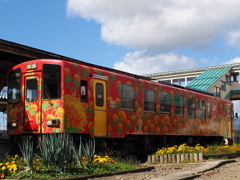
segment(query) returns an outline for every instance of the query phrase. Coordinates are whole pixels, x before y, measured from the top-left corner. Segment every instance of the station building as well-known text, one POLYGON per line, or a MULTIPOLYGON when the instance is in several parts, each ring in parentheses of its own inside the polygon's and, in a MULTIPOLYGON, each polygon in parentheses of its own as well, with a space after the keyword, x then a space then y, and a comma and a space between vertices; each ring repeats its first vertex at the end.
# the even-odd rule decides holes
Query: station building
POLYGON ((149 74, 145 76, 152 78, 155 81, 173 84, 181 86, 192 89, 194 89, 212 94, 219 97, 231 100, 240 100, 240 81, 239 77, 240 67, 240 63, 230 64, 200 68, 191 69, 185 70, 172 71, 159 73, 149 74))

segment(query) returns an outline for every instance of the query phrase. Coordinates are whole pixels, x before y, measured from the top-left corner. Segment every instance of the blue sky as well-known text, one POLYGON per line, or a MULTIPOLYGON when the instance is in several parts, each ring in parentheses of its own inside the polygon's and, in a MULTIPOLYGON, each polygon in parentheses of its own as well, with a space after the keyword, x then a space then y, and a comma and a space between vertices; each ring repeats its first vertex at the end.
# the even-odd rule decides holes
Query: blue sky
POLYGON ((168 0, 88 0, 0 0, 0 38, 36 48, 99 65, 139 74, 156 73, 166 71, 210 66, 228 63, 239 63, 240 33, 240 12, 238 9, 240 1, 236 0, 204 0, 200 1, 184 0, 180 1, 168 0))
POLYGON ((101 39, 100 28, 102 27, 93 20, 87 20, 80 17, 69 17, 67 14, 67 1, 63 0, 20 0, 0 0, 0 20, 1 24, 0 33, 0 38, 36 48, 44 50, 80 60, 104 66, 113 67, 114 62, 128 52, 128 48, 110 45, 101 39))

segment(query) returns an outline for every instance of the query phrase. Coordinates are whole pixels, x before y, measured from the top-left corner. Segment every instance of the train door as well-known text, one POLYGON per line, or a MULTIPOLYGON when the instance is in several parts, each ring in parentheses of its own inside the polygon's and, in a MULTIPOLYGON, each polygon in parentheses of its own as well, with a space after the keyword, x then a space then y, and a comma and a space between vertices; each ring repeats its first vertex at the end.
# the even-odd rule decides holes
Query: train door
POLYGON ((95 113, 94 120, 94 136, 99 137, 107 136, 107 115, 106 96, 106 82, 102 80, 94 79, 94 115, 95 113))
POLYGON ((232 137, 233 138, 232 134, 233 132, 233 128, 232 125, 234 124, 232 124, 234 120, 233 121, 232 107, 229 105, 227 105, 227 137, 232 137))
POLYGON ((25 75, 24 82, 25 86, 24 87, 24 115, 23 130, 26 131, 34 131, 40 133, 39 127, 41 119, 39 118, 41 117, 39 113, 40 113, 41 98, 40 95, 41 95, 40 90, 40 73, 34 73, 34 75, 26 76, 25 75))

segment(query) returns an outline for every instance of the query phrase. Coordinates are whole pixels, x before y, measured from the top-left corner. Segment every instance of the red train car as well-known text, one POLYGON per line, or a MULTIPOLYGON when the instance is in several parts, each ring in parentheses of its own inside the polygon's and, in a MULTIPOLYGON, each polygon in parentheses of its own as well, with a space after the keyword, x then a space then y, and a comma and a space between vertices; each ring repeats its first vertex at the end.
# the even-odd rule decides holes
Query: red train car
POLYGON ((206 143, 210 141, 219 141, 225 138, 233 139, 233 118, 232 114, 233 108, 231 101, 187 89, 154 82, 146 78, 118 71, 85 64, 59 60, 44 59, 40 59, 22 63, 14 67, 9 71, 8 78, 8 135, 15 136, 26 134, 67 133, 79 135, 89 135, 103 141, 128 148, 141 147, 150 147, 154 145, 173 144, 177 144, 189 141, 190 142, 206 143))

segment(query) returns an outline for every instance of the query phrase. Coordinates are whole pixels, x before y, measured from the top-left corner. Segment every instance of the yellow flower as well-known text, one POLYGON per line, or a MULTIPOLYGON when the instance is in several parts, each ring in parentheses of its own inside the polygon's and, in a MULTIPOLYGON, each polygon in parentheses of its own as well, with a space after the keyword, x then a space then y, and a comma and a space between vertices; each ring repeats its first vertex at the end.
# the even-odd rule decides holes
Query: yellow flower
POLYGON ((6 166, 3 166, 2 169, 3 171, 7 169, 6 166))

